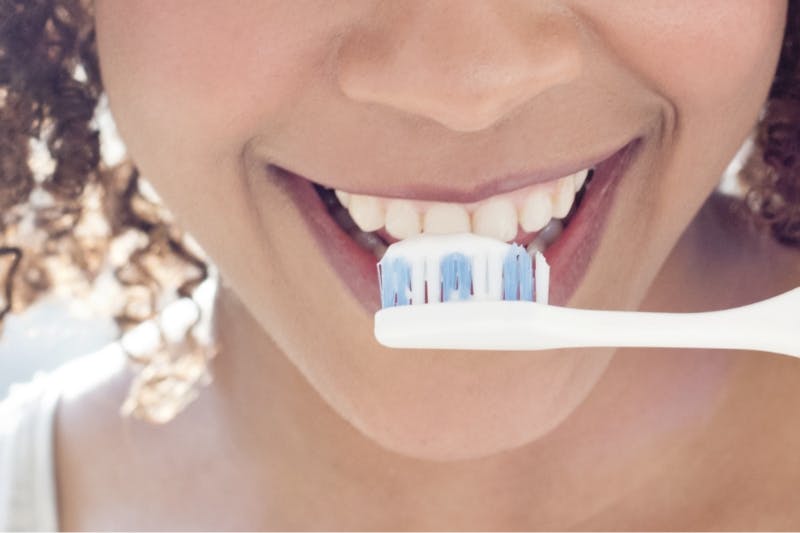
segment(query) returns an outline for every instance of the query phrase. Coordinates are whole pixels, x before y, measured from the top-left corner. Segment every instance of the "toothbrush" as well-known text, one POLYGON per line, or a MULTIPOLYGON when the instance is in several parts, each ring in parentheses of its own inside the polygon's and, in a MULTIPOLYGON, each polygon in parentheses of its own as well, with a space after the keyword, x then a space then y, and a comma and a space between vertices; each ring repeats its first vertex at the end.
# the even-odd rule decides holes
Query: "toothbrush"
POLYGON ((523 247, 468 233, 452 235, 419 235, 390 245, 377 266, 383 308, 375 314, 374 335, 381 345, 396 348, 503 350, 533 350, 584 347, 648 347, 703 348, 757 350, 800 357, 800 287, 756 303, 718 311, 691 313, 612 311, 569 308, 548 304, 549 268, 543 255, 537 251, 532 258, 523 247))

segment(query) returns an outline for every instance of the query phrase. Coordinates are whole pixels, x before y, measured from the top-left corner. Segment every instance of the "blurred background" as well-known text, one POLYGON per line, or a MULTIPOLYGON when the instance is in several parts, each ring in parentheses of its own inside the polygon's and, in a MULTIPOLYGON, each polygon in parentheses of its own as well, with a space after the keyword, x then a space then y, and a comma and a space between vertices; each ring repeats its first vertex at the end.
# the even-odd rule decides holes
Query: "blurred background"
POLYGON ((6 315, 3 334, 0 340, 0 398, 5 397, 11 383, 29 380, 37 370, 49 370, 76 356, 89 353, 114 340, 117 335, 117 328, 112 318, 88 312, 85 306, 69 305, 73 302, 57 297, 51 297, 33 306, 19 316, 11 314, 6 315))

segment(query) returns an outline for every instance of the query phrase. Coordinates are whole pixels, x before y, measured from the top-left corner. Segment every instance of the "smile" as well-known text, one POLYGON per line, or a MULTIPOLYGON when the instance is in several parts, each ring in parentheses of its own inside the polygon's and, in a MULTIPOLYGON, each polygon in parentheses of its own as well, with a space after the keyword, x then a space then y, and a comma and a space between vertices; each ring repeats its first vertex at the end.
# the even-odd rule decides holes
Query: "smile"
MULTIPOLYGON (((339 190, 334 190, 337 200, 362 232, 377 231, 382 239, 390 243, 416 235, 422 232, 431 234, 474 233, 503 241, 536 246, 541 252, 557 235, 557 231, 546 232, 547 239, 534 240, 540 231, 547 227, 560 228, 568 222, 568 217, 573 211, 573 206, 580 202, 584 186, 590 179, 594 169, 585 169, 556 180, 540 183, 473 203, 456 203, 401 199, 353 194, 339 190)), ((379 259, 383 250, 378 248, 372 250, 379 259)))
MULTIPOLYGON (((483 197, 466 202, 449 201, 441 194, 435 199, 412 195, 373 195, 332 188, 275 165, 268 165, 267 170, 274 176, 284 179, 318 243, 341 278, 368 311, 375 312, 380 306, 375 265, 390 243, 421 233, 441 234, 471 232, 522 245, 531 253, 537 250, 544 253, 551 268, 551 303, 562 306, 576 289, 599 242, 617 185, 641 143, 639 137, 600 160, 583 169, 555 178, 520 180, 518 188, 494 194, 478 194, 483 197)), ((503 190, 502 185, 492 190, 503 190)))

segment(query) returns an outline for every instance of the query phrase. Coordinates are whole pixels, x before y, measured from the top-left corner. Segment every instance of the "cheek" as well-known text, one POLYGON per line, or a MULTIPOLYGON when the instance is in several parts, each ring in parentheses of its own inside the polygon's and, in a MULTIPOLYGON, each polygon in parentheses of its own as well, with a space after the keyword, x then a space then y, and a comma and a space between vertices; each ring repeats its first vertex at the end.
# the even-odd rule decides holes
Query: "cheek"
MULTIPOLYGON (((310 37, 325 38, 325 28, 302 24, 304 18, 310 19, 308 2, 238 2, 229 6, 226 2, 171 1, 167 3, 144 0, 133 2, 111 2, 97 0, 96 11, 98 50, 105 87, 116 124, 132 159, 185 229, 194 235, 217 261, 232 260, 236 268, 263 263, 263 258, 247 255, 256 253, 232 242, 228 235, 240 235, 244 242, 256 243, 264 240, 251 216, 241 216, 252 209, 251 195, 243 179, 243 149, 255 135, 272 135, 293 108, 293 100, 300 96, 308 73, 317 70, 319 61, 312 55, 326 50, 310 37), (299 34, 296 28, 307 28, 307 34, 299 34)), ((253 277, 251 272, 239 275, 253 277)))
MULTIPOLYGON (((624 71, 636 77, 651 95, 655 95, 660 111, 650 143, 651 159, 638 180, 631 180, 618 199, 621 206, 609 223, 609 254, 606 261, 598 264, 613 265, 629 259, 642 272, 650 272, 652 277, 641 276, 638 288, 628 282, 617 291, 629 294, 632 302, 641 302, 649 284, 698 211, 717 185, 726 167, 755 124, 772 80, 782 41, 787 2, 762 0, 671 0, 638 0, 632 3, 613 0, 577 0, 571 4, 596 36, 596 45, 606 47, 605 57, 618 61, 624 71)), ((600 278, 613 279, 615 270, 609 267, 600 278)))
POLYGON ((263 242, 264 236, 251 215, 252 199, 243 179, 242 153, 249 139, 278 127, 304 84, 304 71, 313 72, 316 66, 309 50, 324 50, 302 35, 287 35, 293 29, 304 27, 299 19, 309 15, 302 2, 201 2, 177 0, 165 3, 142 0, 135 2, 95 1, 99 63, 114 119, 131 158, 179 221, 182 228, 192 233, 230 278, 261 280, 265 274, 254 265, 265 265, 261 247, 241 245, 263 242))
POLYGON ((683 104, 684 112, 700 112, 706 110, 750 113, 754 106, 748 104, 754 102, 759 106, 773 77, 775 64, 781 44, 785 11, 775 2, 759 0, 756 4, 751 1, 727 2, 713 10, 714 16, 711 20, 687 18, 684 26, 675 28, 652 46, 654 65, 662 65, 663 69, 654 70, 654 77, 670 90, 675 101, 683 104))
POLYGON ((274 121, 280 109, 289 109, 315 66, 311 36, 320 32, 302 21, 309 17, 306 2, 239 2, 234 7, 223 3, 178 1, 166 3, 150 1, 114 2, 98 1, 96 12, 98 39, 104 82, 121 131, 134 157, 148 158, 151 151, 169 153, 217 159, 233 150, 239 151, 244 143, 270 119, 274 121), (297 28, 306 28, 306 33, 299 33, 297 28))
POLYGON ((730 104, 732 99, 760 96, 771 79, 781 42, 786 13, 786 0, 685 0, 670 2, 647 0, 628 3, 611 0, 592 2, 577 2, 616 55, 641 74, 652 88, 677 105, 683 113, 709 111, 730 104))

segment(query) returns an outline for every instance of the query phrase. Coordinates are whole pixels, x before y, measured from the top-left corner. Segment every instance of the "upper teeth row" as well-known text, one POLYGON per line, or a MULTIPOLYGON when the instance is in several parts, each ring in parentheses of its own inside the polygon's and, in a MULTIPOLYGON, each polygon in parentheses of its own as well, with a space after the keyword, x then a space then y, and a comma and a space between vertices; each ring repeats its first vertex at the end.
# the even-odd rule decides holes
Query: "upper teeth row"
POLYGON ((569 213, 577 191, 582 187, 590 169, 586 169, 557 180, 539 184, 470 204, 416 201, 352 194, 338 190, 334 191, 340 202, 347 208, 352 219, 362 231, 373 231, 383 228, 392 236, 398 239, 404 239, 422 232, 438 234, 471 232, 509 242, 516 237, 520 226, 525 233, 539 231, 553 218, 564 218, 569 213))

